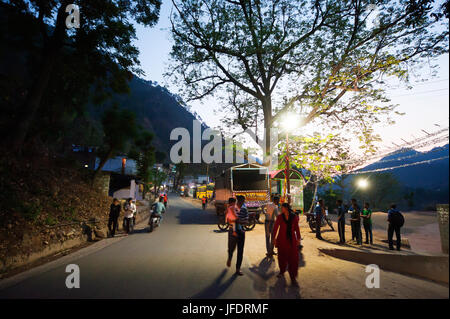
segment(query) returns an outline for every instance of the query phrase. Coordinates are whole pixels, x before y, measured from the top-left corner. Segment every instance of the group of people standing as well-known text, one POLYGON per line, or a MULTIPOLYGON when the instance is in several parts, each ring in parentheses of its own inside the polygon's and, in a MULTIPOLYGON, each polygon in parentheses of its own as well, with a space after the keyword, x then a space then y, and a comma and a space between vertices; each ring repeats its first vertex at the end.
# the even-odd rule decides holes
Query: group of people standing
MULTIPOLYGON (((266 240, 267 256, 272 257, 278 254, 278 262, 280 271, 277 277, 282 277, 287 270, 293 286, 298 286, 297 280, 299 260, 299 247, 301 247, 301 239, 298 216, 293 212, 288 203, 281 204, 281 213, 279 214, 279 197, 274 197, 272 202, 267 205, 265 226, 266 232, 266 240), (274 247, 277 247, 277 253, 274 252, 274 247)), ((243 275, 241 269, 245 240, 245 232, 242 226, 248 222, 248 211, 245 202, 245 197, 240 195, 235 198, 230 198, 228 202, 228 206, 226 214, 226 219, 230 226, 228 233, 228 253, 227 266, 230 267, 234 251, 237 247, 236 275, 243 275)))
MULTIPOLYGON (((135 222, 136 215, 137 211, 136 205, 132 198, 127 198, 123 206, 124 213, 123 226, 126 235, 128 235, 133 229, 135 222)), ((114 198, 110 208, 108 223, 108 228, 110 236, 113 237, 115 236, 116 230, 118 230, 118 221, 122 208, 120 201, 116 198, 114 198)))
MULTIPOLYGON (((362 241, 361 220, 365 233, 365 244, 373 245, 372 218, 372 211, 368 202, 364 203, 362 210, 355 199, 351 199, 350 207, 347 209, 341 200, 337 200, 338 228, 339 237, 342 244, 346 242, 345 237, 345 225, 346 213, 350 213, 350 221, 352 238, 357 244, 362 245, 362 241)), ((388 216, 387 220, 388 224, 388 239, 389 249, 394 250, 393 236, 394 232, 396 235, 396 246, 397 250, 401 250, 401 237, 400 230, 404 223, 404 219, 400 211, 396 209, 396 204, 392 204, 388 212, 388 216)))
MULTIPOLYGON (((299 261, 299 251, 302 247, 298 215, 294 213, 289 204, 285 203, 280 204, 280 197, 274 196, 271 202, 265 206, 265 233, 267 257, 272 258, 276 255, 278 256, 279 273, 277 277, 282 277, 287 270, 293 285, 298 286, 297 280, 299 261), (273 252, 275 246, 278 253, 273 252)), ((244 275, 241 271, 245 240, 245 232, 243 227, 248 221, 248 210, 245 204, 245 197, 240 195, 235 198, 229 198, 226 214, 226 220, 229 225, 228 236, 228 253, 227 266, 230 267, 234 252, 237 247, 236 275, 244 275)), ((364 203, 362 210, 355 199, 351 199, 350 207, 344 206, 343 201, 339 199, 336 203, 337 209, 337 220, 340 243, 345 243, 345 228, 346 214, 350 214, 350 221, 352 238, 357 244, 362 245, 362 236, 361 223, 364 229, 366 244, 373 245, 372 220, 372 212, 369 203, 364 203)), ((388 240, 390 249, 394 249, 393 234, 397 236, 396 244, 397 250, 400 250, 401 244, 400 229, 403 225, 404 219, 400 212, 396 209, 396 205, 392 204, 388 212, 388 240)), ((323 200, 319 200, 314 212, 316 220, 316 237, 321 240, 321 224, 326 212, 323 200)))
POLYGON ((350 221, 352 238, 357 244, 362 245, 362 240, 361 221, 364 228, 365 234, 365 243, 372 245, 373 243, 372 220, 372 211, 368 202, 364 203, 362 210, 359 206, 356 199, 351 199, 351 203, 349 208, 347 209, 342 200, 338 199, 336 203, 337 206, 338 230, 340 242, 342 244, 346 242, 345 235, 345 228, 346 214, 349 213, 350 215, 350 221))

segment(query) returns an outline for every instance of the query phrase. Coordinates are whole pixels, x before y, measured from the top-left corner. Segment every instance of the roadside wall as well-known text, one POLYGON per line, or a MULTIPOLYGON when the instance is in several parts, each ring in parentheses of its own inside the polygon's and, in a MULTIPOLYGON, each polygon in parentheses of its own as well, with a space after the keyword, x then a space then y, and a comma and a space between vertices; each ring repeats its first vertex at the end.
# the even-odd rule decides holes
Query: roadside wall
POLYGON ((449 282, 449 261, 448 256, 409 255, 392 254, 384 253, 370 253, 346 249, 319 249, 323 252, 333 257, 366 265, 373 264, 378 265, 381 269, 431 280, 448 284, 449 282))
POLYGON ((449 220, 448 222, 449 214, 449 205, 447 204, 438 204, 437 207, 437 215, 440 232, 441 242, 442 252, 448 254, 449 252, 449 220))

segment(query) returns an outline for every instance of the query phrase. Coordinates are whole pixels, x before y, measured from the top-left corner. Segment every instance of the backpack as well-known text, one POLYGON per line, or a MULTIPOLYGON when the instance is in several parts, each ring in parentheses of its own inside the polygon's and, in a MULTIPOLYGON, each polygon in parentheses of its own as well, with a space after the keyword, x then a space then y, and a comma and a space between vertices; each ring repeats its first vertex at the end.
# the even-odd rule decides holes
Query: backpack
POLYGON ((404 221, 404 217, 399 211, 395 211, 391 213, 391 216, 389 221, 395 226, 401 227, 404 225, 405 219, 404 221))

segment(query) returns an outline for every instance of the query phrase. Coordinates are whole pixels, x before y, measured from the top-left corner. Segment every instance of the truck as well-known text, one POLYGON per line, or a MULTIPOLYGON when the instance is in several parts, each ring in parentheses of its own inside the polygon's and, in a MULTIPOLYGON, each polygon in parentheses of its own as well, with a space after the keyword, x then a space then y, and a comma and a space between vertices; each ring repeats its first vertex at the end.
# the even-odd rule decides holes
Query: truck
POLYGON ((249 163, 231 167, 215 178, 215 200, 214 204, 217 216, 224 218, 225 212, 229 198, 243 195, 246 199, 246 205, 249 213, 253 213, 259 216, 263 209, 270 201, 270 187, 269 170, 267 167, 257 164, 249 163))

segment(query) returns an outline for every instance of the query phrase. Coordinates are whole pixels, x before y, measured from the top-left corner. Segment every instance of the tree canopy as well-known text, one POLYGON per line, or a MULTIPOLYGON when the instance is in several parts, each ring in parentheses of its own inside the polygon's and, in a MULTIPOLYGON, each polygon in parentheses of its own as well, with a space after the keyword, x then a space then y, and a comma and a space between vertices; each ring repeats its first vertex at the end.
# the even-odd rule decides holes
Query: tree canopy
POLYGON ((331 130, 347 129, 358 136, 361 142, 369 146, 374 142, 373 124, 384 119, 394 111, 395 106, 390 104, 385 92, 387 85, 386 79, 393 78, 408 82, 411 69, 448 51, 448 9, 429 0, 377 0, 338 0, 332 1, 308 0, 173 0, 174 11, 171 17, 174 44, 171 52, 173 72, 168 72, 177 83, 184 83, 183 95, 192 101, 214 95, 224 103, 224 116, 231 120, 227 123, 246 129, 257 125, 257 117, 262 120, 265 131, 266 152, 270 151, 270 128, 289 111, 300 113, 302 117, 301 126, 315 121, 329 125, 331 130))

